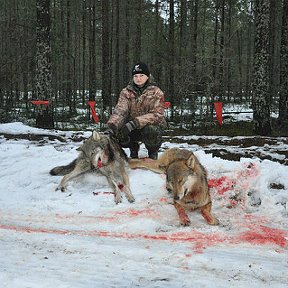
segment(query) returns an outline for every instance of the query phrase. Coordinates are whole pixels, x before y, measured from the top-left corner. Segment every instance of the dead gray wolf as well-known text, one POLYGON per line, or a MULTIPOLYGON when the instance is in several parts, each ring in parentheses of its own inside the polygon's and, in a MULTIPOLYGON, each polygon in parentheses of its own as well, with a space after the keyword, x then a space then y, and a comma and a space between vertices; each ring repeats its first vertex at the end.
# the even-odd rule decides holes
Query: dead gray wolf
POLYGON ((186 226, 190 225, 190 221, 185 211, 186 210, 191 210, 200 209, 202 215, 208 224, 213 225, 218 225, 219 223, 218 219, 213 216, 211 212, 212 203, 211 201, 208 184, 206 172, 204 168, 200 163, 196 156, 191 151, 177 148, 172 148, 166 150, 159 158, 158 160, 154 160, 146 158, 142 159, 133 159, 129 160, 129 165, 131 169, 140 168, 144 168, 159 173, 166 173, 166 186, 167 190, 173 193, 174 205, 178 213, 182 225, 186 226))
POLYGON ((51 175, 65 175, 56 189, 57 190, 65 191, 68 181, 86 172, 93 170, 100 173, 106 177, 115 194, 115 200, 116 204, 121 203, 121 191, 123 191, 129 202, 134 202, 135 200, 131 192, 130 187, 129 178, 126 169, 127 163, 127 159, 126 155, 115 140, 108 135, 93 131, 91 136, 77 149, 80 153, 78 157, 68 165, 55 167, 50 172, 51 175))

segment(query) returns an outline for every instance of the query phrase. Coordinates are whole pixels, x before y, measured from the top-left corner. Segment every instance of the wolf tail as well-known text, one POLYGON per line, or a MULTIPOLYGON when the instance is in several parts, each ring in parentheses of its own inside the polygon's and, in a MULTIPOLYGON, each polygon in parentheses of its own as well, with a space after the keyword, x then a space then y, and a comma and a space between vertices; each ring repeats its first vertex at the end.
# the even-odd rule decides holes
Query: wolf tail
POLYGON ((63 176, 69 173, 75 168, 77 159, 76 159, 70 163, 69 164, 64 166, 59 166, 55 167, 49 171, 50 175, 57 176, 63 176))

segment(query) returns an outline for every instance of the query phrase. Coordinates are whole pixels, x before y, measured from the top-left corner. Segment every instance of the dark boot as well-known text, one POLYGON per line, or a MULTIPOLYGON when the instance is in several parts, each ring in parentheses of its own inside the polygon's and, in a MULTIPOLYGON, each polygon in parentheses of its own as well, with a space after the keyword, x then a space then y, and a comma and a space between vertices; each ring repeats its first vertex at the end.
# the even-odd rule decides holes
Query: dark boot
POLYGON ((158 159, 158 151, 161 146, 162 140, 162 132, 163 134, 162 128, 158 126, 148 125, 142 129, 141 137, 142 135, 142 140, 144 144, 148 151, 148 157, 155 160, 158 159))
POLYGON ((148 154, 149 158, 154 159, 152 160, 157 160, 158 158, 158 150, 148 150, 148 154))
POLYGON ((134 159, 138 159, 139 145, 137 142, 135 142, 131 144, 129 148, 130 148, 130 158, 134 159))

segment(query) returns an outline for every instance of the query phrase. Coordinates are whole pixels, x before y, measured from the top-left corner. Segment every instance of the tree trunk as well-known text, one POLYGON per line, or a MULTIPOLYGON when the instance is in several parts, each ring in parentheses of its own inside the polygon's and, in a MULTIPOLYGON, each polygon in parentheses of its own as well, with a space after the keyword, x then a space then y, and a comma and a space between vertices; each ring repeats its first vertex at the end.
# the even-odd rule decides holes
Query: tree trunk
POLYGON ((198 7, 199 5, 198 0, 194 0, 191 4, 191 10, 190 8, 191 18, 190 25, 192 30, 191 31, 192 38, 191 41, 192 42, 191 49, 191 54, 190 52, 192 64, 191 71, 191 77, 193 80, 192 86, 193 90, 196 90, 197 68, 197 63, 198 35, 198 7))
POLYGON ((279 23, 279 17, 281 20, 279 9, 282 4, 282 0, 270 0, 270 36, 269 34, 270 42, 270 53, 271 57, 270 62, 271 60, 270 67, 270 94, 271 98, 275 98, 278 96, 280 84, 280 55, 281 29, 278 29, 281 27, 281 23, 279 23))
POLYGON ((160 22, 160 5, 159 0, 156 0, 154 6, 155 24, 153 34, 154 32, 153 41, 153 46, 152 54, 153 52, 152 61, 153 71, 153 75, 158 82, 161 76, 161 68, 158 62, 159 62, 159 58, 158 54, 161 47, 160 48, 159 41, 159 35, 161 35, 160 22))
POLYGON ((111 87, 111 71, 110 58, 109 60, 110 54, 110 34, 111 34, 109 22, 109 1, 105 0, 102 0, 102 92, 103 108, 111 113, 112 111, 111 87))
POLYGON ((285 121, 287 124, 288 116, 288 0, 284 0, 283 7, 282 26, 282 30, 281 45, 280 68, 281 73, 279 74, 281 75, 280 80, 280 89, 279 110, 279 115, 278 119, 280 125, 284 125, 285 121))
POLYGON ((120 3, 122 4, 119 7, 119 32, 118 36, 119 40, 119 75, 118 73, 120 89, 127 85, 127 81, 129 81, 128 76, 128 71, 127 71, 129 68, 129 73, 130 71, 130 67, 128 68, 127 65, 128 46, 127 45, 130 39, 129 40, 129 35, 126 34, 129 32, 128 24, 127 26, 128 21, 127 17, 128 9, 129 8, 127 0, 120 3))
POLYGON ((245 79, 245 94, 246 100, 251 101, 251 97, 252 75, 252 65, 249 63, 252 63, 252 54, 253 46, 252 41, 253 37, 252 34, 253 26, 252 19, 251 15, 249 18, 248 16, 248 24, 247 22, 248 28, 247 26, 248 30, 247 37, 248 38, 247 45, 247 50, 246 55, 247 60, 246 60, 245 79))
POLYGON ((51 56, 50 33, 50 0, 36 0, 37 15, 36 36, 36 96, 38 100, 49 100, 49 106, 43 107, 39 113, 36 120, 36 126, 43 128, 54 128, 54 123, 51 110, 47 108, 52 106, 52 84, 51 61, 51 56))
POLYGON ((116 0, 115 11, 115 54, 115 88, 114 92, 117 96, 117 100, 118 99, 120 90, 120 80, 119 76, 120 70, 120 50, 119 31, 120 20, 119 17, 120 9, 120 5, 119 1, 121 0, 116 0))
POLYGON ((65 95, 66 99, 66 103, 68 103, 69 109, 70 112, 74 112, 75 110, 72 103, 72 81, 71 64, 72 60, 71 53, 71 14, 70 0, 66 0, 67 8, 66 27, 66 33, 67 37, 65 50, 65 56, 67 60, 66 62, 67 64, 66 68, 67 70, 66 88, 65 95))
POLYGON ((85 107, 86 89, 86 32, 87 34, 86 27, 86 16, 87 12, 86 1, 83 1, 82 4, 82 106, 85 107))
POLYGON ((265 136, 271 134, 270 111, 270 106, 271 102, 269 85, 269 66, 270 60, 269 53, 270 49, 269 42, 269 23, 270 15, 269 11, 270 7, 270 3, 269 0, 256 0, 255 11, 255 42, 254 69, 253 92, 253 113, 254 129, 257 134, 265 136))
POLYGON ((95 48, 96 40, 96 9, 94 1, 93 0, 90 9, 90 16, 89 37, 89 100, 95 101, 96 89, 96 46, 95 48))
POLYGON ((180 69, 181 67, 185 61, 187 54, 186 55, 187 47, 187 34, 188 36, 187 29, 187 0, 180 0, 180 33, 179 37, 180 37, 179 43, 180 49, 179 53, 180 63, 180 69))
POLYGON ((171 103, 172 109, 172 113, 171 117, 173 120, 174 114, 173 116, 174 98, 174 78, 175 60, 174 62, 175 56, 175 25, 174 0, 169 0, 169 46, 170 44, 169 49, 170 52, 168 65, 169 69, 169 84, 168 88, 169 96, 169 100, 171 103))
POLYGON ((136 2, 137 7, 136 16, 137 14, 136 20, 136 24, 135 22, 136 28, 135 46, 134 53, 134 63, 139 61, 142 60, 141 57, 141 31, 142 13, 142 0, 137 0, 137 4, 136 2))
POLYGON ((218 95, 220 100, 222 100, 225 95, 225 83, 224 79, 225 75, 225 62, 224 58, 225 44, 225 0, 221 0, 221 9, 220 7, 221 12, 220 39, 219 59, 219 86, 218 95))
MULTIPOLYGON (((219 70, 218 51, 218 44, 219 46, 218 40, 219 20, 219 1, 216 0, 215 5, 215 16, 214 37, 213 46, 212 71, 214 86, 213 96, 218 95, 219 89, 219 70)), ((211 117, 213 114, 213 109, 211 112, 211 117)))

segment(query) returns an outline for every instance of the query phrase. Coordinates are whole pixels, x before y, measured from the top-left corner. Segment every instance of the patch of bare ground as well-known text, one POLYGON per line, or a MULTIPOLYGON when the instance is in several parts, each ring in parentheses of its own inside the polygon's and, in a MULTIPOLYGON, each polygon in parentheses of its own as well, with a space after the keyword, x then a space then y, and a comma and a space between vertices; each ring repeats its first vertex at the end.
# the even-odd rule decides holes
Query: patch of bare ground
MULTIPOLYGON (((173 130, 166 133, 163 140, 175 143, 187 143, 191 145, 197 145, 202 148, 205 152, 213 155, 213 157, 218 157, 227 160, 239 161, 242 158, 258 158, 262 160, 266 159, 280 163, 284 165, 288 165, 288 137, 276 137, 244 136, 206 136, 188 137, 178 137, 181 136, 193 136, 197 134, 190 133, 185 133, 173 130)), ((5 133, 0 135, 2 138, 15 140, 19 139, 23 139, 35 142, 39 145, 46 145, 54 141, 58 141, 64 144, 66 142, 80 142, 86 139, 81 132, 76 132, 68 136, 64 133, 63 135, 51 134, 35 134, 31 133, 27 134, 11 134, 5 133)), ((203 135, 198 132, 198 135, 203 135)))
POLYGON ((281 163, 281 164, 288 165, 288 137, 271 138, 273 137, 227 137, 229 136, 221 137, 223 136, 215 137, 193 137, 193 139, 184 139, 181 137, 173 137, 169 136, 166 138, 169 142, 180 143, 187 143, 190 145, 197 145, 201 147, 205 152, 213 155, 213 157, 217 157, 228 160, 238 161, 242 158, 258 158, 262 160, 266 159, 269 160, 281 163))

